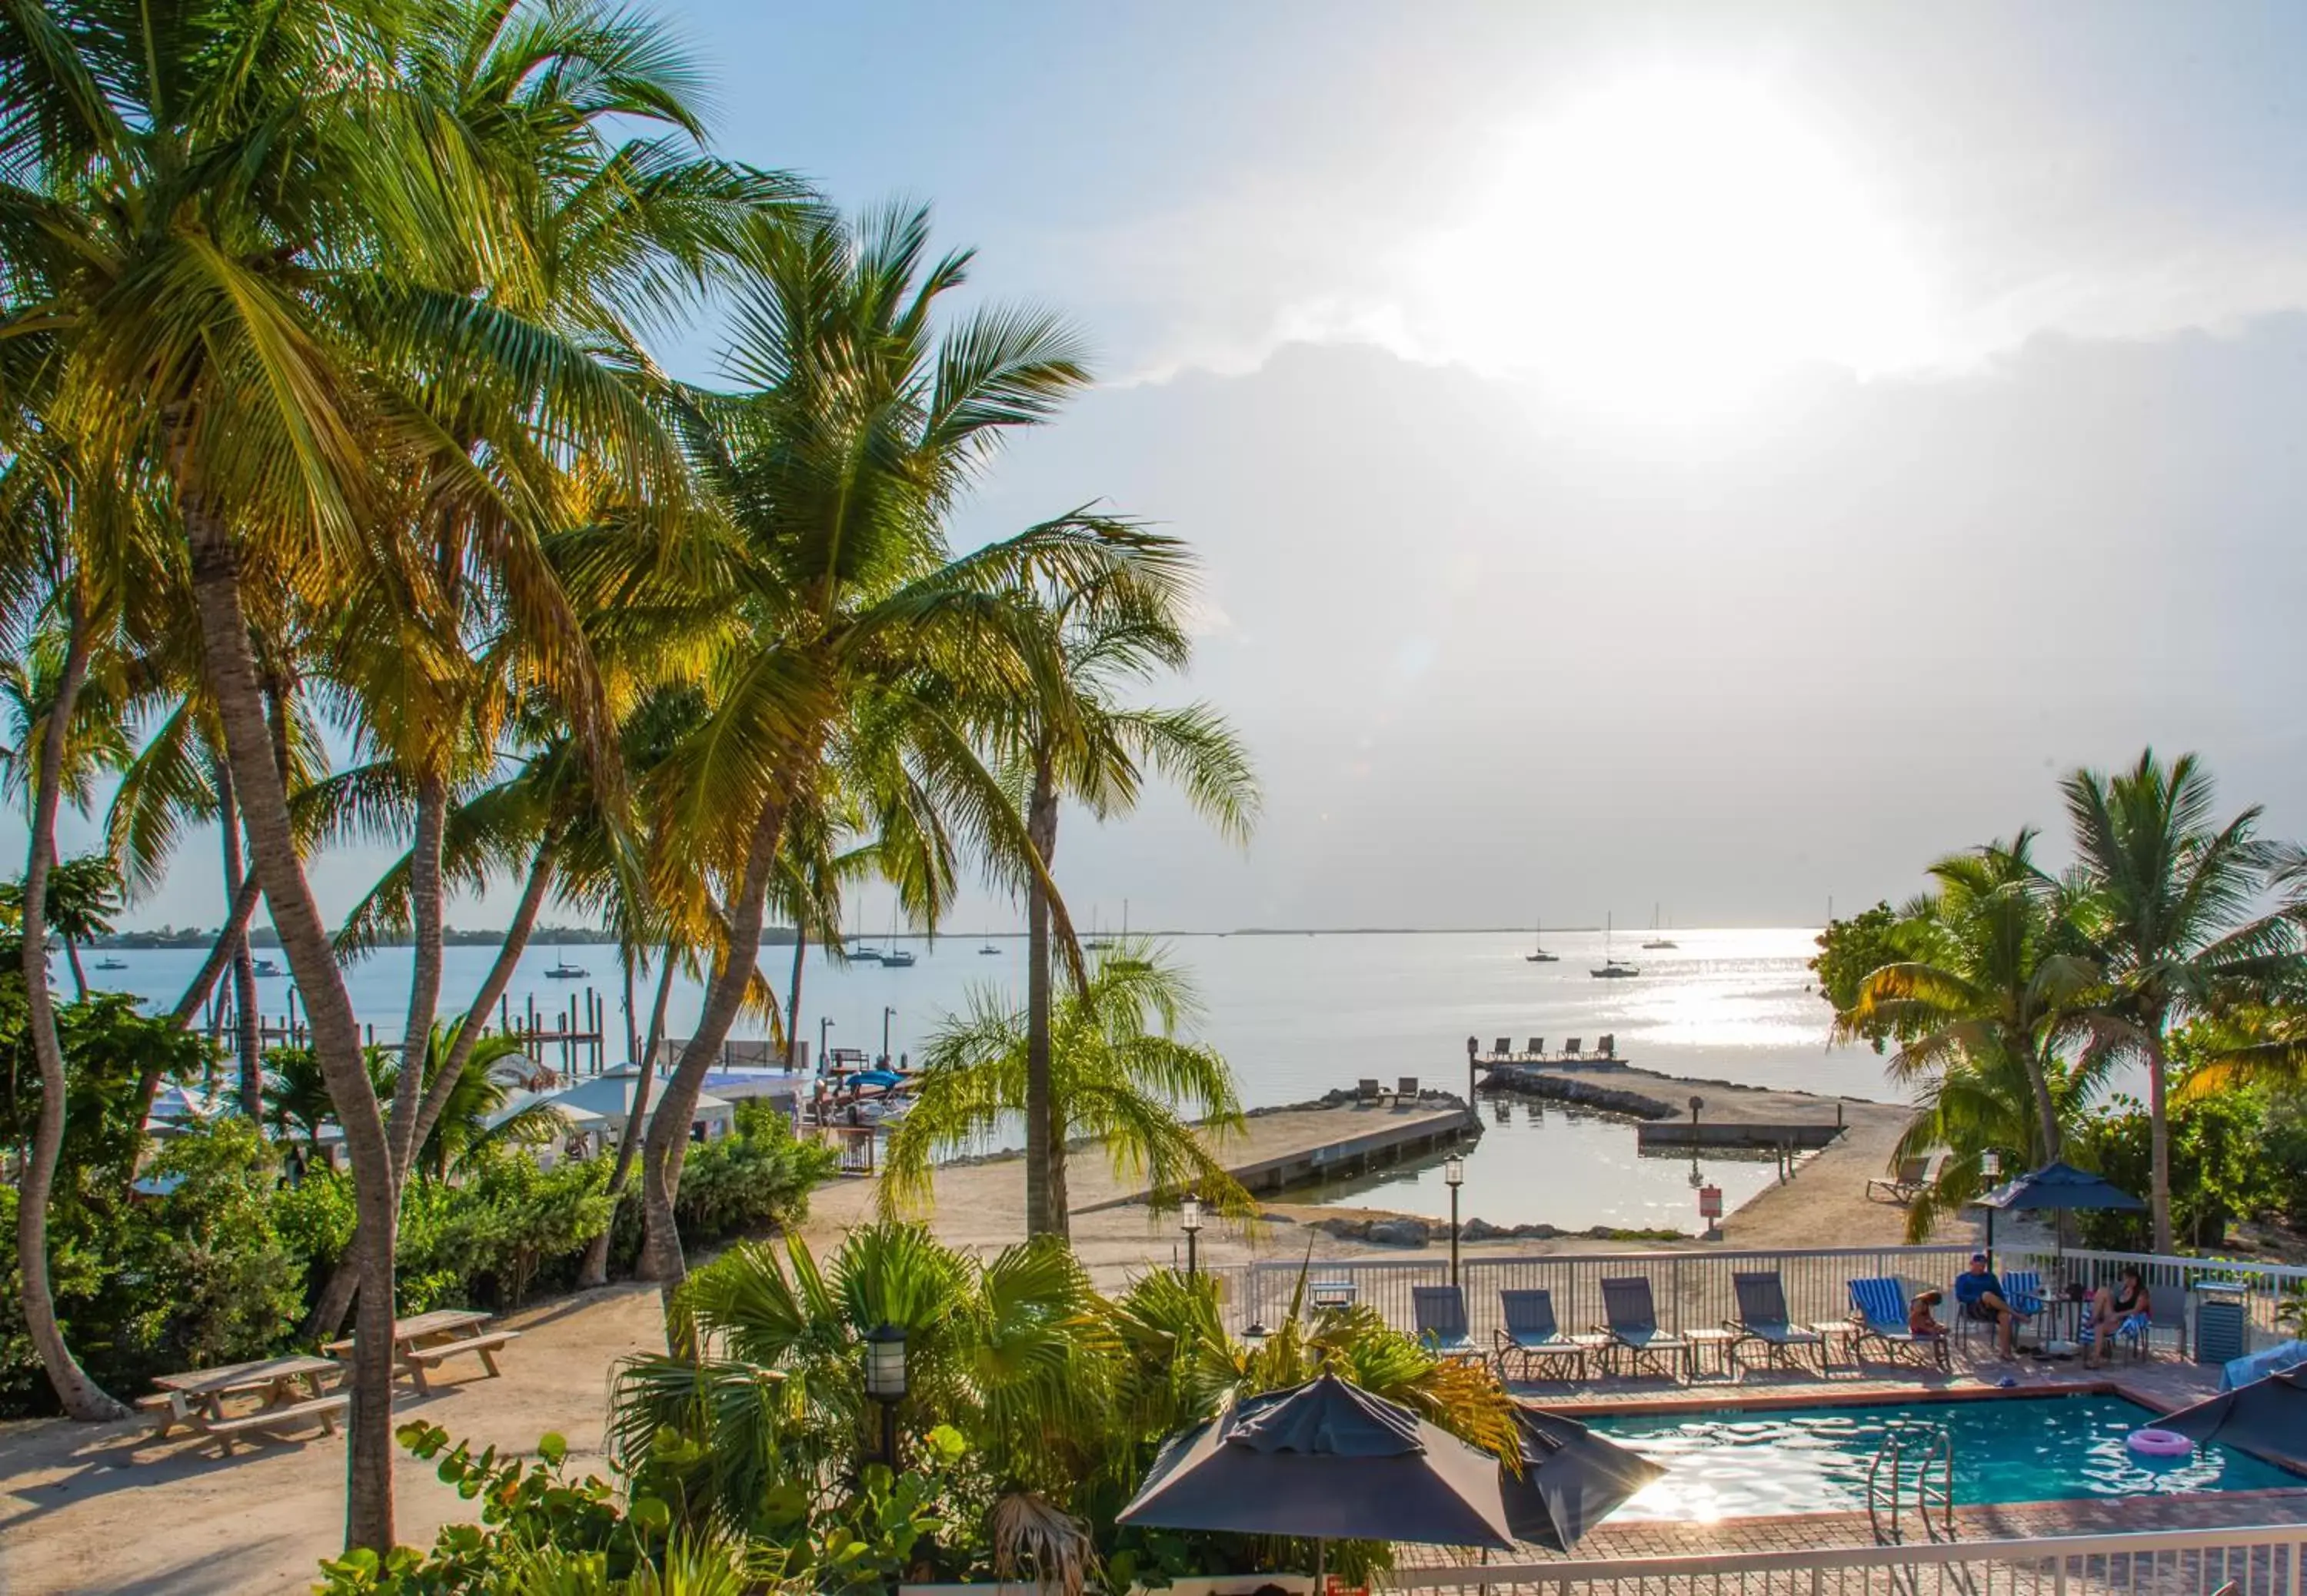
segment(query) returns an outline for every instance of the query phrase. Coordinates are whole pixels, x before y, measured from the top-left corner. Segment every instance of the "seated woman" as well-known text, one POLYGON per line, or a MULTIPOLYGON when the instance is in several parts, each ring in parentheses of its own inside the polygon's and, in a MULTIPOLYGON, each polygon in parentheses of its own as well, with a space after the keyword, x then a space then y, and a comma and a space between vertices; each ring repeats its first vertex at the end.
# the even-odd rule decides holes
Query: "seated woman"
POLYGON ((2116 1288, 2100 1286, 2096 1293, 2081 1336, 2086 1344, 2085 1365, 2094 1367, 2104 1361, 2104 1352, 2125 1326, 2135 1321, 2141 1336, 2151 1322, 2151 1297, 2138 1267, 2129 1265, 2122 1270, 2116 1288))
POLYGON ((1944 1336, 1947 1327, 1934 1318, 1934 1310, 1943 1299, 1937 1290, 1926 1290, 1915 1294, 1910 1302, 1908 1331, 1912 1336, 1944 1336))

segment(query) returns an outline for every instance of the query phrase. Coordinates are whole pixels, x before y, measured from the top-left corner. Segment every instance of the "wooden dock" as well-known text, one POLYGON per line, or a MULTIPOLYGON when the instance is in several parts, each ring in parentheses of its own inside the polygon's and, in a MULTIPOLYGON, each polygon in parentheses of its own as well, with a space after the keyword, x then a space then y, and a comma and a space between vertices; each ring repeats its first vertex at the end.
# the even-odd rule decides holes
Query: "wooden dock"
MULTIPOLYGON (((1213 1150, 1228 1173, 1251 1191, 1269 1194, 1301 1182, 1359 1174, 1374 1165, 1431 1152, 1481 1132, 1478 1118, 1453 1100, 1435 1098, 1399 1106, 1379 1104, 1284 1110, 1249 1118, 1246 1134, 1218 1141, 1213 1150)), ((1092 1195, 1077 1184, 1072 1212, 1085 1213, 1145 1200, 1153 1195, 1151 1189, 1120 1190, 1107 1183, 1110 1189, 1092 1195)))

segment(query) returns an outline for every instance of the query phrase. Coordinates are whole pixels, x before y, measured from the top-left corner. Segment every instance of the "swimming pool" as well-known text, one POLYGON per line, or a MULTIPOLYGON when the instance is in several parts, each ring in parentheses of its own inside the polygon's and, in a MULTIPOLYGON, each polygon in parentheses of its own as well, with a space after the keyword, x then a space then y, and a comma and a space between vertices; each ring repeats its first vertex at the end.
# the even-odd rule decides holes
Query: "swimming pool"
POLYGON ((1595 1417, 1591 1426, 1665 1465, 1668 1472, 1618 1510, 1619 1519, 1697 1521, 1771 1515, 1865 1510, 1866 1470, 1891 1426, 1908 1421, 1943 1426, 1952 1440, 1954 1498, 1958 1506, 2018 1502, 2307 1487, 2307 1480, 2251 1455, 2213 1445, 2169 1461, 2140 1458, 2124 1446, 2130 1431, 2154 1422, 2150 1410, 2119 1396, 2097 1395, 1888 1404, 1861 1404, 1595 1417))

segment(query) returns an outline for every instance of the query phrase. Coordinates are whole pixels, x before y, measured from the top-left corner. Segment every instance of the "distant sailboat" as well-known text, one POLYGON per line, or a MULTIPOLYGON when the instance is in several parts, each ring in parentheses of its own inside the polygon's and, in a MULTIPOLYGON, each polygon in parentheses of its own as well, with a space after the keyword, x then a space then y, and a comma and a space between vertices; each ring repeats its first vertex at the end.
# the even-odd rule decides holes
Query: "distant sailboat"
POLYGON ((1658 904, 1654 903, 1653 918, 1651 939, 1643 942, 1641 945, 1644 950, 1670 950, 1677 948, 1678 944, 1661 931, 1658 904))
POLYGON ((989 929, 988 939, 978 951, 981 955, 998 955, 1001 951, 991 939, 991 933, 989 929))
POLYGON ((588 972, 582 967, 575 965, 563 959, 559 960, 545 972, 548 978, 558 979, 572 979, 585 977, 588 972))
POLYGON ((1099 935, 1096 928, 1098 909, 1093 904, 1092 935, 1089 940, 1082 943, 1084 952, 1105 952, 1113 945, 1111 939, 1099 935))
POLYGON ((1642 973, 1638 968, 1624 965, 1616 960, 1610 946, 1614 924, 1610 917, 1606 916, 1606 963, 1603 967, 1591 969, 1591 974, 1594 978, 1611 979, 1634 978, 1642 973))
POLYGON ((1557 962, 1558 957, 1546 951, 1542 944, 1542 926, 1534 925, 1534 937, 1533 952, 1524 956, 1527 961, 1539 963, 1557 962))
POLYGON ((882 953, 880 962, 887 968, 912 968, 916 962, 915 955, 910 951, 897 946, 898 909, 893 904, 892 927, 887 950, 882 953))
POLYGON ((100 970, 120 970, 129 968, 126 962, 112 956, 98 960, 94 968, 100 970))

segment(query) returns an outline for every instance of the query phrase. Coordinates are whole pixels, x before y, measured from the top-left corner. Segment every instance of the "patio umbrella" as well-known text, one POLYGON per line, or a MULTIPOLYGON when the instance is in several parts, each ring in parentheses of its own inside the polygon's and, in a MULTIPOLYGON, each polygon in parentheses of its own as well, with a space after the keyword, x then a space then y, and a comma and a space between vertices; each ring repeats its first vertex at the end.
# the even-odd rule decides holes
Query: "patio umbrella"
MULTIPOLYGON (((2048 1211, 2091 1210, 2144 1211, 2147 1204, 2094 1174, 2055 1161, 2040 1169, 2014 1178, 1976 1199, 1987 1210, 1986 1251, 1992 1256, 1994 1216, 1997 1211, 2048 1211)), ((2059 1271, 2063 1277, 2063 1231, 2054 1221, 2054 1247, 2062 1262, 2059 1271)))
POLYGON ((2154 1421, 2155 1428, 2171 1430, 2200 1442, 2219 1441, 2295 1470, 2307 1469, 2307 1366, 2272 1374, 2154 1421))
POLYGON ((1667 1470, 1634 1451, 1600 1437, 1575 1420, 1517 1404, 1514 1414, 1521 1447, 1522 1472, 1519 1478, 1501 1472, 1507 1522, 1517 1540, 1565 1552, 1589 1530, 1667 1470))
POLYGON ((1171 1437, 1134 1499, 1119 1515, 1119 1523, 1314 1538, 1319 1585, 1322 1541, 1333 1539, 1361 1539, 1507 1549, 1513 1544, 1497 1461, 1402 1408, 1326 1374, 1306 1384, 1238 1400, 1218 1417, 1171 1437))

